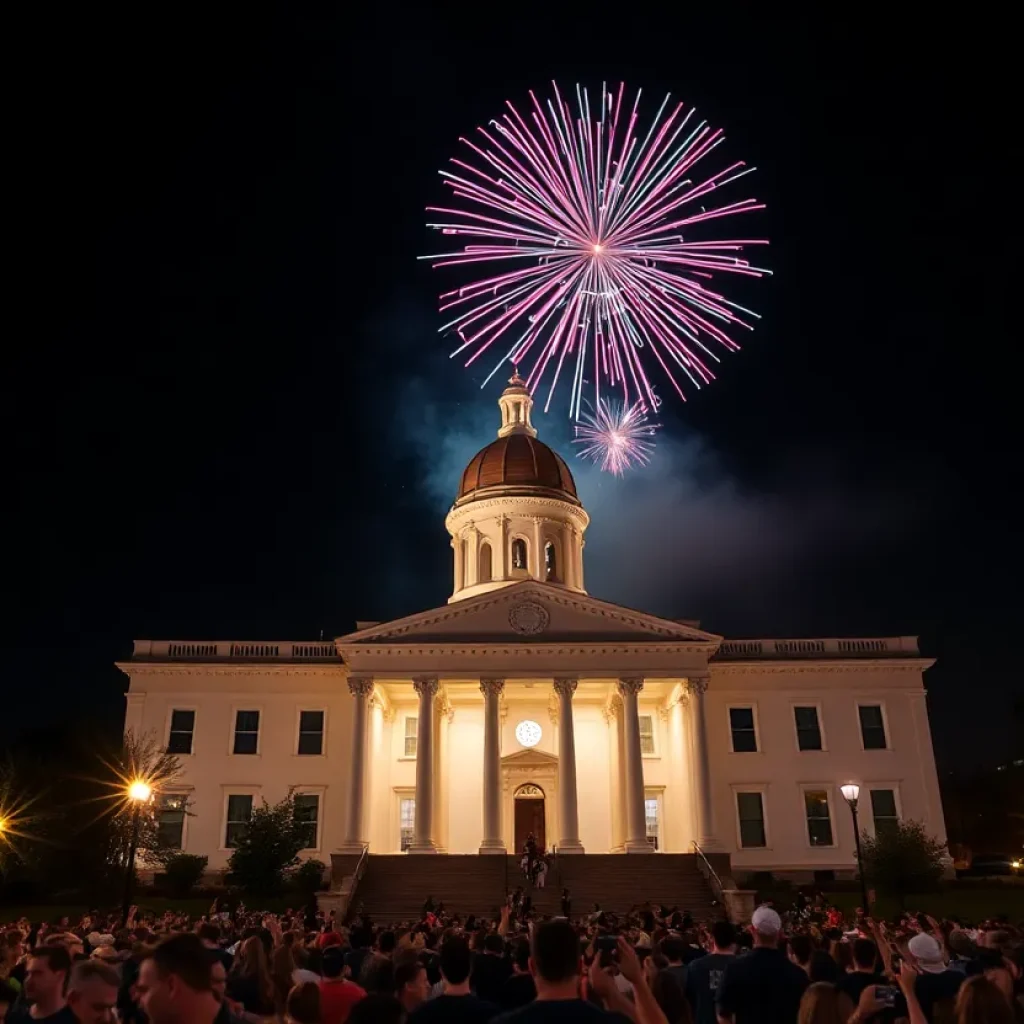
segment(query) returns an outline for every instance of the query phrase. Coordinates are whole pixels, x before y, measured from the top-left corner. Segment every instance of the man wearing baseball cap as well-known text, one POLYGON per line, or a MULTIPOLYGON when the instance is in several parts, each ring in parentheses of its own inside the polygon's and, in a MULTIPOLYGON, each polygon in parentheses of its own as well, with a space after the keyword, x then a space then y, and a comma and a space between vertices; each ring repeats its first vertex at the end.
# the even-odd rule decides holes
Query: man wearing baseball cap
MULTIPOLYGON (((904 962, 919 973, 914 984, 914 992, 924 1015, 929 1021, 933 1020, 936 1003, 943 1001, 953 1001, 965 976, 960 971, 948 968, 942 947, 935 937, 924 931, 913 936, 907 945, 909 956, 904 962)), ((896 1016, 909 1016, 905 1001, 902 996, 897 998, 895 1009, 896 1016)))
POLYGON ((801 998, 809 983, 808 975, 785 956, 778 947, 782 927, 779 915, 771 907, 763 906, 754 911, 750 927, 755 947, 749 955, 738 958, 726 968, 717 997, 718 1024, 795 1024, 801 998))

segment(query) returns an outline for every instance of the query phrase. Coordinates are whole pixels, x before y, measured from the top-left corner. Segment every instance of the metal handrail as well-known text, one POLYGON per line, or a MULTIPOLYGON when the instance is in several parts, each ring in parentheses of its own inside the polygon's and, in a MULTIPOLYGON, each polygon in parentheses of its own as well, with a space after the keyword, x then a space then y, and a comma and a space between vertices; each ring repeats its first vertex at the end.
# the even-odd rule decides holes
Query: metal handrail
POLYGON ((345 902, 343 914, 347 918, 350 911, 353 905, 353 899, 364 871, 368 857, 369 843, 364 843, 358 860, 355 868, 351 876, 352 880, 348 893, 342 893, 345 898, 345 902))
POLYGON ((721 900, 724 887, 721 879, 708 860, 703 850, 696 841, 692 841, 693 848, 702 863, 701 870, 707 880, 711 886, 716 899, 721 900))

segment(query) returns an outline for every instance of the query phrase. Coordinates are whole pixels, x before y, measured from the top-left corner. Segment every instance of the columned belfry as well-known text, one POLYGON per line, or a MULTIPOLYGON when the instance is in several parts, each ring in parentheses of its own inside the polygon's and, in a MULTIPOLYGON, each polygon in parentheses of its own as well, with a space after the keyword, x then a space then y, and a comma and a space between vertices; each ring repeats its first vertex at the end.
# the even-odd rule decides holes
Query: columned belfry
POLYGON ((573 477, 564 459, 539 440, 532 419, 533 401, 525 382, 515 373, 498 401, 501 417, 497 438, 475 455, 462 475, 458 493, 446 520, 453 550, 454 584, 450 602, 462 600, 530 578, 584 594, 583 535, 590 521, 578 498, 573 477))

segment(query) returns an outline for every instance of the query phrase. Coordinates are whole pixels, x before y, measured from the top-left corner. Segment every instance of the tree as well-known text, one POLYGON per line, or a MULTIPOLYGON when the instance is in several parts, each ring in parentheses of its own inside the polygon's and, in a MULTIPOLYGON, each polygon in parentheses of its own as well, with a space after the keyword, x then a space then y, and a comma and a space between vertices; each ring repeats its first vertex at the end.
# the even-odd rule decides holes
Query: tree
POLYGON ((284 800, 272 805, 263 800, 261 806, 254 808, 247 826, 237 838, 235 847, 229 860, 229 879, 249 894, 262 896, 276 894, 283 889, 286 873, 299 864, 298 854, 307 844, 308 832, 302 822, 297 819, 294 794, 290 793, 284 800))
MULTIPOLYGON (((124 736, 122 748, 113 759, 104 759, 107 812, 110 816, 109 856, 112 864, 122 868, 126 865, 137 809, 138 813, 138 848, 140 860, 149 865, 162 865, 182 852, 178 847, 168 842, 160 827, 161 797, 181 783, 183 770, 179 757, 168 753, 154 732, 138 736, 130 730, 124 736), (143 781, 152 788, 152 797, 148 803, 138 808, 127 796, 128 787, 136 780, 143 781)), ((174 794, 181 801, 180 812, 188 814, 188 798, 183 794, 174 794)))
POLYGON ((864 832, 861 837, 863 868, 866 880, 882 893, 898 896, 901 900, 908 894, 935 889, 943 874, 947 852, 945 845, 927 834, 921 822, 908 820, 896 822, 893 826, 880 830, 873 837, 864 832))

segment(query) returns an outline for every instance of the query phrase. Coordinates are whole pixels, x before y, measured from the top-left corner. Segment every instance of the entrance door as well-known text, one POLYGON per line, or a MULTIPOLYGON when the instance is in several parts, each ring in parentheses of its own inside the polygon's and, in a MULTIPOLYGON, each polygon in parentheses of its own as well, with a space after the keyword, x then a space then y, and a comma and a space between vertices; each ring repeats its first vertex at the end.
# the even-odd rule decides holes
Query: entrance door
POLYGON ((514 799, 515 815, 515 854, 520 854, 524 847, 528 836, 531 832, 535 836, 539 849, 546 849, 545 824, 545 798, 518 798, 514 799))

